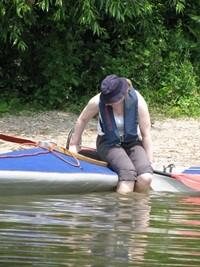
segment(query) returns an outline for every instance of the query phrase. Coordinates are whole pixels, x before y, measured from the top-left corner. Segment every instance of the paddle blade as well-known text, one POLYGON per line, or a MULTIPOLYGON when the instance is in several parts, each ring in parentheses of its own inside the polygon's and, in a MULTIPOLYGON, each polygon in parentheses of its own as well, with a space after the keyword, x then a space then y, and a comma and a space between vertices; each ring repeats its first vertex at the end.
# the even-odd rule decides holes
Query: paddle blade
POLYGON ((28 139, 26 139, 19 137, 13 136, 2 134, 0 134, 0 139, 4 140, 5 141, 16 143, 21 144, 27 144, 25 143, 32 144, 36 144, 36 142, 28 139))
POLYGON ((182 173, 184 174, 171 174, 171 177, 180 181, 185 185, 196 191, 200 191, 200 174, 186 174, 182 173))

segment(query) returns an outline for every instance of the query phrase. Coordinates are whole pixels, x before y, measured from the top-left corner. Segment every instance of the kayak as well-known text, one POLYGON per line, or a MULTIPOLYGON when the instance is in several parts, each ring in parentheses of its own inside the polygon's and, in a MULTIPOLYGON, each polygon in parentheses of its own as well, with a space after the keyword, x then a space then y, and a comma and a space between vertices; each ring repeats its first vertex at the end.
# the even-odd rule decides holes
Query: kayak
POLYGON ((118 180, 117 174, 115 173, 107 167, 98 165, 82 160, 75 160, 72 156, 57 152, 52 153, 42 148, 31 148, 33 149, 28 149, 16 151, 0 155, 0 195, 9 194, 59 194, 104 191, 114 190, 114 188, 117 184, 118 180))
MULTIPOLYGON (((116 173, 109 168, 106 163, 95 159, 92 159, 83 155, 70 153, 67 149, 56 145, 49 147, 41 143, 37 143, 33 142, 35 147, 0 154, 0 195, 52 194, 88 193, 93 192, 115 191, 118 181, 118 177, 116 173)), ((200 192, 200 167, 192 167, 185 170, 181 173, 175 174, 155 171, 151 186, 152 191, 165 192, 200 192)))
POLYGON ((194 193, 192 192, 200 193, 200 167, 188 167, 190 168, 184 170, 180 173, 168 173, 164 172, 154 171, 154 175, 152 181, 151 186, 154 191, 163 192, 179 192, 183 193, 185 192, 189 192, 194 193))

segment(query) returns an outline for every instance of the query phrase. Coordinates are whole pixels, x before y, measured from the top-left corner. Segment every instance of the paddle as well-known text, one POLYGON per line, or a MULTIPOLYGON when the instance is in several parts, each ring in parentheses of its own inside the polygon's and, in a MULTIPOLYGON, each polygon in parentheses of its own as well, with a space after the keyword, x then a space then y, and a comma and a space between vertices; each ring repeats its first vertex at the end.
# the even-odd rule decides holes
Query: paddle
POLYGON ((0 139, 2 139, 2 140, 11 142, 21 144, 29 144, 36 145, 37 143, 37 142, 27 139, 26 139, 19 137, 11 136, 3 134, 0 134, 0 139))
POLYGON ((200 191, 200 174, 193 174, 177 173, 178 174, 173 173, 169 173, 156 170, 154 170, 154 173, 160 175, 161 175, 175 179, 181 182, 188 187, 196 191, 200 191))

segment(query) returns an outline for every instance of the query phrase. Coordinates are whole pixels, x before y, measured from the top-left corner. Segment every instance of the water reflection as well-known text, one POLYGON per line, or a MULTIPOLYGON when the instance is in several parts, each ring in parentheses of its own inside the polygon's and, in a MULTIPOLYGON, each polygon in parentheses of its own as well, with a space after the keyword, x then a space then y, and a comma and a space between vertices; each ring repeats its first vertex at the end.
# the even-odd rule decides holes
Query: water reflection
POLYGON ((109 223, 107 222, 109 226, 105 232, 105 227, 99 232, 99 228, 95 235, 93 235, 93 239, 91 243, 93 246, 91 251, 94 256, 100 256, 107 259, 111 260, 111 265, 107 264, 104 266, 120 266, 124 266, 124 263, 137 261, 138 262, 143 260, 147 243, 146 240, 147 236, 146 234, 149 223, 150 208, 149 204, 149 200, 147 196, 141 195, 136 195, 133 197, 119 197, 112 207, 112 208, 109 212, 109 223))
MULTIPOLYGON (((197 239, 198 240, 200 236, 200 220, 199 216, 200 212, 200 197, 196 196, 188 196, 190 197, 185 197, 180 200, 181 207, 183 205, 185 209, 184 215, 181 221, 181 225, 182 224, 185 226, 184 229, 179 230, 179 232, 181 235, 190 236, 197 239), (192 210, 191 208, 192 205, 192 210)), ((197 254, 200 255, 200 253, 197 254)))
POLYGON ((116 193, 106 194, 73 195, 57 197, 53 196, 40 197, 36 196, 0 198, 0 266, 10 266, 14 267, 21 266, 78 266, 111 266, 116 267, 125 266, 200 266, 199 244, 200 200, 199 196, 191 196, 168 194, 153 194, 149 196, 140 194, 134 194, 127 196, 120 196, 116 193))
POLYGON ((149 243, 151 243, 151 248, 153 251, 153 255, 150 256, 154 258, 159 259, 160 266, 167 266, 165 265, 174 266, 200 266, 200 251, 199 232, 200 214, 199 205, 195 206, 194 207, 193 202, 187 201, 191 198, 198 204, 200 200, 200 196, 189 196, 178 194, 167 194, 161 199, 159 199, 159 204, 157 196, 152 202, 153 206, 152 209, 153 211, 151 215, 151 226, 149 229, 150 232, 149 237, 149 243), (194 213, 197 224, 192 223, 194 213))
POLYGON ((45 266, 64 264, 69 264, 66 266, 77 266, 78 263, 83 266, 97 266, 97 261, 99 266, 120 266, 125 263, 134 260, 140 261, 144 258, 144 254, 146 245, 146 237, 145 233, 148 226, 150 208, 148 204, 148 197, 135 195, 127 197, 121 197, 116 194, 100 194, 102 195, 74 196, 67 198, 46 198, 36 199, 32 198, 2 199, 0 207, 0 216, 1 240, 0 249, 2 254, 1 258, 1 262, 5 261, 14 264, 27 264, 35 263, 45 264, 45 266))

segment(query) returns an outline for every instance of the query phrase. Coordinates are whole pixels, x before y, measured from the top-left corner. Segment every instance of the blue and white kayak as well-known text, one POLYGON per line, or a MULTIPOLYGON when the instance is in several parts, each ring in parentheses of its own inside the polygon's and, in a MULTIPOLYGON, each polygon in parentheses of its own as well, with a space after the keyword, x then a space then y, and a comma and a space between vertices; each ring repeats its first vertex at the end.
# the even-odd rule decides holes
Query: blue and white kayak
MULTIPOLYGON (((37 148, 26 149, 0 154, 0 195, 11 195, 15 194, 19 195, 32 194, 58 194, 79 193, 83 193, 103 191, 114 191, 118 182, 118 178, 117 174, 107 167, 92 162, 88 162, 84 159, 76 159, 70 155, 68 155, 59 151, 50 151, 40 147, 35 147, 37 148)), ((200 167, 193 167, 186 170, 181 174, 183 178, 171 177, 173 175, 160 172, 154 175, 152 183, 152 190, 167 192, 200 192, 199 186, 200 182, 200 167), (184 181, 184 175, 189 178, 192 175, 199 178, 194 181, 198 183, 196 187, 190 185, 190 181, 184 181)))
POLYGON ((0 195, 5 194, 57 194, 76 193, 85 192, 108 191, 113 190, 117 184, 118 180, 117 174, 105 166, 101 166, 79 159, 78 162, 71 156, 57 151, 46 153, 48 151, 42 148, 34 148, 32 149, 28 149, 16 151, 0 155, 0 195))

